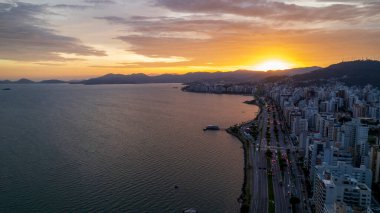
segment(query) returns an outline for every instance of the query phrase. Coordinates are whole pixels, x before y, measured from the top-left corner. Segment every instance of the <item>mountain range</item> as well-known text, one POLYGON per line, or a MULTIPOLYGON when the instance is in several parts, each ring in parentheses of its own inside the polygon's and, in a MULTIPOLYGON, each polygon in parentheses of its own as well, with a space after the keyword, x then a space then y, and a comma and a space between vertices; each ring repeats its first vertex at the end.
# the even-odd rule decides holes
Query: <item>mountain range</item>
POLYGON ((319 80, 317 81, 326 80, 336 80, 345 83, 349 85, 354 85, 363 86, 369 84, 376 86, 380 88, 380 61, 370 60, 359 60, 355 61, 343 62, 336 64, 332 65, 328 67, 316 70, 315 71, 291 77, 294 81, 299 82, 312 81, 319 80))
POLYGON ((187 83, 200 81, 209 82, 219 82, 221 81, 233 83, 267 81, 276 82, 274 81, 292 80, 296 82, 309 82, 327 80, 338 80, 351 85, 362 85, 371 84, 380 88, 380 61, 368 60, 358 60, 356 61, 343 62, 329 66, 325 68, 315 67, 298 68, 285 70, 264 72, 260 71, 240 70, 229 72, 195 72, 183 74, 164 74, 156 76, 150 76, 141 73, 137 74, 124 75, 122 74, 108 74, 100 77, 79 81, 72 81, 48 80, 36 82, 26 79, 21 79, 17 81, 0 81, 0 83, 7 84, 15 83, 17 84, 40 83, 70 83, 91 85, 102 84, 130 84, 153 83, 187 83))
POLYGON ((56 80, 55 79, 49 80, 38 81, 38 82, 23 78, 15 81, 5 80, 1 81, 0 79, 0 84, 25 84, 42 83, 50 84, 57 83, 67 83, 66 81, 56 80))
POLYGON ((320 69, 320 67, 307 67, 305 68, 298 68, 286 70, 276 71, 270 71, 264 72, 260 71, 240 70, 235 71, 231 72, 196 72, 188 73, 180 75, 176 74, 166 74, 155 76, 150 76, 143 74, 133 74, 129 75, 115 74, 108 74, 103 76, 82 81, 77 83, 90 85, 97 84, 127 84, 150 83, 188 83, 198 81, 206 81, 210 82, 225 81, 233 83, 235 82, 250 81, 258 81, 270 76, 294 76, 292 75, 307 73, 316 70, 320 69))
POLYGON ((13 83, 17 84, 38 83, 70 83, 91 85, 100 84, 130 84, 153 83, 187 83, 197 81, 226 81, 230 82, 253 81, 257 81, 265 78, 269 76, 293 76, 293 75, 305 73, 319 69, 321 67, 307 67, 305 68, 297 68, 285 70, 261 72, 261 71, 240 70, 229 72, 194 72, 183 74, 164 74, 155 76, 151 76, 141 73, 125 75, 121 74, 114 74, 110 73, 100 77, 85 80, 77 81, 68 81, 68 82, 57 80, 47 80, 36 82, 26 79, 22 79, 15 81, 11 81, 7 80, 3 81, 0 81, 0 83, 7 84, 13 83))

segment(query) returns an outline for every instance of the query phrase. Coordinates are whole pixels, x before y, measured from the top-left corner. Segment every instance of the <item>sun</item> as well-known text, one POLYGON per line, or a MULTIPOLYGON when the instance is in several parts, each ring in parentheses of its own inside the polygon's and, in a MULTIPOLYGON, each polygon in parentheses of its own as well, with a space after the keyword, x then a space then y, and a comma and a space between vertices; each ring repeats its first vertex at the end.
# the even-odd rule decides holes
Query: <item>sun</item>
POLYGON ((281 60, 276 60, 272 59, 274 60, 268 60, 251 67, 252 70, 259 71, 280 70, 291 69, 292 65, 291 63, 281 60))

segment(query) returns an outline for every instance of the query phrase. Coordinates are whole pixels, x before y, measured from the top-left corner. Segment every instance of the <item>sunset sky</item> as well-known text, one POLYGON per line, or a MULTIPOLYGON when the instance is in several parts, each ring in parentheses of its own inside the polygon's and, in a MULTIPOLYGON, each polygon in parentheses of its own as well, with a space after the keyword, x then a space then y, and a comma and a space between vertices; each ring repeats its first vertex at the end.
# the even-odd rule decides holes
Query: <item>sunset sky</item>
POLYGON ((149 74, 172 73, 181 73, 199 71, 230 71, 239 69, 266 70, 266 63, 287 67, 324 66, 344 60, 367 58, 380 59, 380 0, 290 0, 286 1, 258 0, 80 0, 34 0, 14 1, 0 0, 0 79, 17 79, 23 77, 34 79, 82 79, 110 73, 144 73, 149 74))

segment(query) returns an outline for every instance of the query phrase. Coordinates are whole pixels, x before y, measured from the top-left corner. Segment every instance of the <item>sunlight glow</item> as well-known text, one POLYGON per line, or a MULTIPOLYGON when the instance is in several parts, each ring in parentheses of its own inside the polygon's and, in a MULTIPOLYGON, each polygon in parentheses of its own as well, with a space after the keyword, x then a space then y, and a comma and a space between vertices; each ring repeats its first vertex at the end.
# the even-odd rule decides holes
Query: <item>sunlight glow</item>
POLYGON ((251 69, 256 71, 260 71, 277 70, 281 70, 290 69, 292 66, 293 65, 288 62, 280 60, 267 60, 252 67, 251 69))

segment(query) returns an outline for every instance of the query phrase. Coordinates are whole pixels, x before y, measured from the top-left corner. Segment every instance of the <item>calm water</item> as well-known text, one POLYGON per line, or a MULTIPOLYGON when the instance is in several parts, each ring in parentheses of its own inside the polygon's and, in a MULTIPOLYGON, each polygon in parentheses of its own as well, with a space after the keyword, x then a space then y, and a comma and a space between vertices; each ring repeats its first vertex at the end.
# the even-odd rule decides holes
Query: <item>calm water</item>
POLYGON ((209 124, 217 124, 223 127, 251 119, 255 116, 258 107, 242 104, 250 97, 222 95, 198 94, 181 92, 179 88, 172 88, 177 84, 154 84, 150 85, 109 85, 95 86, 73 85, 11 85, 12 91, 0 91, 0 212, 7 212, 89 212, 93 211, 122 212, 179 212, 187 207, 195 207, 201 212, 238 212, 239 206, 237 202, 243 179, 243 152, 239 141, 223 131, 215 132, 203 132, 202 128, 209 124), (179 188, 173 189, 176 184, 179 188))

